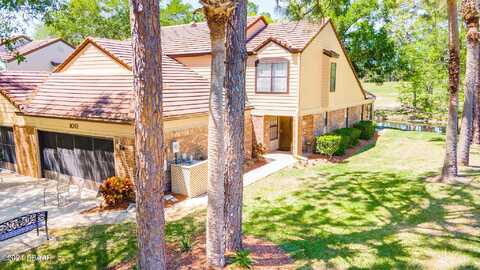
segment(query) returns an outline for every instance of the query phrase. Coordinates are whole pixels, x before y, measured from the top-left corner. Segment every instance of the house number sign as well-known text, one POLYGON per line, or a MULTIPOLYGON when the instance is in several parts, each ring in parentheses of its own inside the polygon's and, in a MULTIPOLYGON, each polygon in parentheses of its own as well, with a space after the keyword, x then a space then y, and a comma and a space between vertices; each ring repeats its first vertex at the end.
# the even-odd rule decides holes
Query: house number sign
POLYGON ((79 124, 77 123, 70 123, 69 126, 71 129, 78 129, 79 128, 79 124))

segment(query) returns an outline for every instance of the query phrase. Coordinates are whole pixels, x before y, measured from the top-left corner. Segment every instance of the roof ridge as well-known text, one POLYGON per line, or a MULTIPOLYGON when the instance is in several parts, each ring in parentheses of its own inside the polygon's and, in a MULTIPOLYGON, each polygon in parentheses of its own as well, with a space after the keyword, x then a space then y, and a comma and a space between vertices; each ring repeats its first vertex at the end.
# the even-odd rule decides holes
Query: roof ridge
MULTIPOLYGON (((163 26, 162 24, 161 28, 167 28, 182 27, 195 24, 205 24, 208 22, 204 21, 199 21, 201 22, 193 22, 182 24, 173 25, 163 26)), ((248 16, 246 20, 255 18, 255 20, 251 22, 253 22, 257 19, 261 17, 263 17, 263 15, 257 15, 255 16, 248 16)))

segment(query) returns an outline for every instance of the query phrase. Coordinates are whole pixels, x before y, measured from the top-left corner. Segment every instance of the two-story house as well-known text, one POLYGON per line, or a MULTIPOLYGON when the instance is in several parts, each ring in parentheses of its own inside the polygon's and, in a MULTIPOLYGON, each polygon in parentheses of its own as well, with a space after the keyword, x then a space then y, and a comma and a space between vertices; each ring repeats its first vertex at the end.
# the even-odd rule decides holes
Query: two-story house
MULTIPOLYGON (((247 46, 248 54, 246 88, 249 104, 253 106, 252 117, 256 143, 261 143, 270 151, 279 150, 290 151, 296 155, 312 151, 314 137, 332 130, 352 125, 362 119, 371 118, 374 99, 372 95, 365 92, 356 74, 353 66, 337 34, 333 23, 328 19, 317 23, 304 21, 268 24, 263 17, 249 18, 247 32, 247 46)), ((192 24, 179 26, 164 27, 162 35, 165 53, 208 79, 210 78, 210 68, 211 56, 207 24, 192 24)))

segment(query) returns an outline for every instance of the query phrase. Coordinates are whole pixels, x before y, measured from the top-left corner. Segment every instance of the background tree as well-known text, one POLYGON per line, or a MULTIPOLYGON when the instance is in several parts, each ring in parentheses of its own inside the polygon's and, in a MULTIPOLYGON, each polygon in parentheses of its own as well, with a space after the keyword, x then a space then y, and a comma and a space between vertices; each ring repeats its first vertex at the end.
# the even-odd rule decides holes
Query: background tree
MULTIPOLYGON (((50 10, 54 10, 58 6, 58 2, 53 0, 31 0, 27 1, 5 0, 0 0, 0 43, 13 53, 15 50, 13 37, 20 33, 25 32, 25 26, 32 20, 41 18, 44 13, 50 10)), ((19 55, 17 53, 17 61, 21 61, 24 59, 19 55)))
POLYGON ((212 62, 211 63, 211 81, 210 104, 208 135, 208 179, 207 192, 208 196, 207 217, 207 235, 206 244, 207 262, 210 267, 223 267, 225 263, 224 253, 225 249, 224 235, 225 235, 224 207, 225 199, 224 175, 225 169, 225 156, 224 101, 224 91, 226 50, 225 46, 226 38, 226 25, 235 7, 233 2, 228 0, 200 0, 207 23, 210 30, 212 62))
POLYGON ((244 116, 246 96, 245 81, 246 83, 246 62, 247 58, 246 39, 247 11, 247 0, 237 0, 235 10, 233 16, 231 16, 227 25, 226 50, 226 75, 225 79, 226 99, 226 117, 225 121, 226 141, 226 158, 225 181, 225 220, 226 226, 225 242, 227 251, 234 251, 242 249, 242 219, 243 185, 244 145, 244 116))
MULTIPOLYGON (((73 44, 77 45, 84 40, 87 36, 91 36, 123 40, 129 38, 131 34, 130 29, 128 0, 70 0, 62 5, 58 10, 54 10, 47 12, 44 21, 45 25, 41 25, 37 31, 42 32, 44 36, 58 36, 73 44)), ((202 16, 194 15, 193 7, 189 4, 183 3, 183 0, 173 0, 160 9, 160 19, 161 25, 172 25, 183 24, 202 20, 202 16)))
POLYGON ((331 18, 335 24, 341 40, 345 45, 348 51, 357 72, 360 77, 366 80, 377 82, 381 82, 394 79, 397 72, 402 68, 399 51, 389 34, 388 28, 391 22, 390 19, 392 11, 397 5, 395 0, 359 0, 355 1, 347 0, 277 0, 278 3, 282 2, 285 7, 284 12, 289 19, 294 20, 308 19, 317 20, 327 17, 331 18))
POLYGON ((269 21, 269 23, 273 22, 273 19, 270 13, 266 12, 259 13, 259 9, 258 5, 253 2, 248 1, 247 6, 247 16, 249 17, 256 16, 261 15, 259 16, 264 16, 268 23, 269 21))
POLYGON ((466 37, 467 41, 466 72, 465 85, 464 104, 462 117, 459 150, 459 158, 460 164, 467 166, 469 165, 470 146, 472 142, 473 130, 473 121, 474 105, 476 96, 475 93, 477 86, 479 58, 478 29, 478 13, 476 0, 462 0, 461 13, 468 30, 466 37))
POLYGON ((116 39, 125 39, 130 37, 129 8, 129 4, 128 0, 72 0, 65 3, 57 10, 47 13, 45 20, 45 24, 47 29, 47 33, 54 36, 58 36, 73 44, 77 45, 81 42, 88 36, 116 39))
POLYGON ((457 114, 458 100, 459 77, 460 69, 459 44, 459 37, 457 7, 456 0, 447 0, 448 27, 449 31, 448 33, 449 39, 448 43, 449 47, 449 67, 448 65, 449 81, 448 86, 449 98, 448 117, 446 139, 446 152, 440 180, 445 181, 451 180, 458 175, 457 160, 457 142, 458 120, 458 112, 457 114))
POLYGON ((431 119, 436 118, 446 119, 448 108, 448 94, 445 90, 448 86, 448 23, 446 5, 438 1, 423 1, 416 3, 405 1, 393 12, 393 21, 401 21, 409 23, 391 24, 392 37, 400 50, 401 58, 404 66, 401 77, 404 81, 400 88, 400 100, 405 110, 413 110, 417 118, 431 119))
POLYGON ((140 269, 166 270, 165 243, 164 228, 165 224, 163 198, 164 192, 164 158, 165 151, 164 147, 163 124, 162 84, 161 37, 159 18, 159 0, 131 0, 131 17, 133 52, 133 66, 135 101, 134 105, 135 123, 136 177, 135 182, 136 188, 138 255, 138 265, 140 269))

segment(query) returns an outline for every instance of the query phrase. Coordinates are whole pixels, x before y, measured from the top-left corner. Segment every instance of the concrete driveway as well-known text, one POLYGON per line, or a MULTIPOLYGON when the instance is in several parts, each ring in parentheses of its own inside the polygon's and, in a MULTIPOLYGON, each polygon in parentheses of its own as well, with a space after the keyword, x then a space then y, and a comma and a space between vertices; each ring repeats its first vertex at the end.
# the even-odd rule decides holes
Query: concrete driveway
MULTIPOLYGON (((41 211, 48 211, 48 223, 49 229, 56 228, 65 228, 85 225, 105 223, 113 223, 123 221, 126 217, 126 212, 111 213, 90 215, 82 215, 81 212, 99 205, 100 201, 95 191, 85 189, 81 189, 74 185, 70 185, 68 193, 62 193, 61 206, 58 207, 57 200, 56 181, 52 180, 40 180, 29 177, 21 176, 8 172, 0 172, 0 223, 23 214, 41 211), (46 203, 44 207, 44 190, 46 187, 46 203)), ((0 242, 0 260, 12 255, 17 254, 39 245, 46 241, 45 233, 42 229, 38 237, 35 231, 0 242)))

